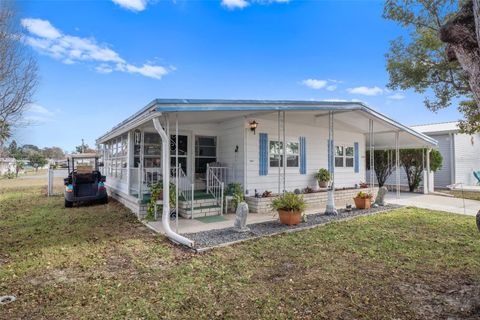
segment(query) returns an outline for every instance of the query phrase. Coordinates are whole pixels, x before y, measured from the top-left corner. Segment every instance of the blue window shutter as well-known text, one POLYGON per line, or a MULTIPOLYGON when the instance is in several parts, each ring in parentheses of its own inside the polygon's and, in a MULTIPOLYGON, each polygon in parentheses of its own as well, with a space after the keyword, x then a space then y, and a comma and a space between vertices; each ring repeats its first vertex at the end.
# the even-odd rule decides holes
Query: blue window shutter
POLYGON ((264 133, 260 133, 259 136, 259 174, 260 176, 264 176, 268 175, 268 134, 264 133))
POLYGON ((307 170, 306 169, 306 161, 307 163, 306 154, 306 138, 304 137, 300 137, 300 174, 305 175, 307 170))
POLYGON ((354 171, 355 173, 359 173, 359 144, 360 143, 356 142, 354 144, 354 171))

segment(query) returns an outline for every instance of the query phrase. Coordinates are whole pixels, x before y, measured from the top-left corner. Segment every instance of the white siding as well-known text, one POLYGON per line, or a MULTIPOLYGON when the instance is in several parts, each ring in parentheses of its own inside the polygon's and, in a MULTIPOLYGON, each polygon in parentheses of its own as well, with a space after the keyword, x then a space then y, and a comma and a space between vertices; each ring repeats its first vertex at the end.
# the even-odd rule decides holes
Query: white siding
MULTIPOLYGON (((313 175, 321 168, 327 168, 327 150, 328 128, 317 127, 309 125, 294 123, 289 123, 287 117, 286 130, 286 141, 299 141, 300 136, 306 137, 307 169, 307 174, 302 176, 299 172, 299 167, 286 169, 286 190, 291 191, 297 188, 302 189, 306 187, 315 187, 318 185, 313 175)), ((269 140, 278 140, 278 129, 276 121, 262 119, 257 129, 256 136, 249 130, 246 131, 247 175, 247 188, 252 196, 256 188, 259 193, 268 190, 278 192, 278 181, 279 177, 278 168, 269 168, 267 176, 259 176, 259 133, 267 133, 269 140)), ((335 130, 335 144, 341 144, 353 147, 355 141, 359 143, 359 173, 354 173, 354 168, 336 168, 335 173, 335 179, 336 187, 352 187, 360 182, 365 180, 365 137, 363 134, 335 130)), ((283 167, 280 173, 283 176, 283 167)), ((284 138, 281 136, 280 141, 284 138)))
POLYGON ((455 183, 462 183, 465 185, 476 185, 476 180, 473 175, 473 171, 480 170, 480 134, 472 135, 472 136, 464 134, 455 134, 455 183))
POLYGON ((451 138, 449 134, 443 134, 441 135, 433 135, 430 136, 438 141, 438 149, 443 157, 442 168, 434 174, 434 183, 435 187, 440 188, 444 188, 448 185, 452 184, 451 156, 451 138))
POLYGON ((243 118, 233 120, 225 122, 219 125, 218 146, 218 152, 217 157, 218 161, 227 165, 232 168, 234 180, 243 184, 244 182, 244 146, 243 137, 245 129, 243 118), (238 145, 238 152, 234 151, 238 145))

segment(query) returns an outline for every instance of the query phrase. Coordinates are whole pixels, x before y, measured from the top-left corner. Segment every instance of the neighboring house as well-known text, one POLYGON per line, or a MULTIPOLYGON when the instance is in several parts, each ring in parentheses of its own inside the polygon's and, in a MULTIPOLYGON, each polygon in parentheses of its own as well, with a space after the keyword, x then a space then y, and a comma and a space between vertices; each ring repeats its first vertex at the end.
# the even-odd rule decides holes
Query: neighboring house
POLYGON ((7 173, 12 172, 10 173, 15 173, 16 171, 16 162, 15 158, 0 158, 0 176, 2 176, 7 173))
POLYGON ((423 133, 438 141, 438 149, 441 153, 443 157, 443 164, 442 169, 436 172, 434 176, 434 184, 436 188, 445 188, 449 185, 456 184, 461 184, 465 186, 472 186, 478 184, 472 172, 480 170, 480 134, 471 135, 459 133, 458 122, 446 122, 444 123, 438 123, 412 126, 411 128, 423 133))
MULTIPOLYGON (((314 174, 321 168, 329 168, 334 173, 334 187, 352 189, 334 198, 339 202, 352 198, 360 182, 365 181, 365 154, 369 143, 368 136, 371 124, 375 132, 375 148, 393 148, 397 136, 399 147, 419 148, 436 146, 436 141, 389 118, 358 102, 296 101, 230 100, 155 100, 96 140, 103 153, 103 172, 107 177, 107 186, 111 195, 127 206, 141 218, 145 215, 146 203, 149 198, 149 185, 162 179, 163 172, 171 173, 170 181, 175 183, 177 156, 180 167, 178 187, 180 196, 179 211, 183 217, 192 218, 200 216, 221 214, 223 206, 223 190, 229 182, 238 182, 244 187, 251 210, 256 210, 253 196, 267 190, 277 194, 283 191, 301 191, 308 187, 318 189, 314 174), (170 150, 164 150, 167 163, 162 163, 162 135, 169 138, 168 145, 170 150), (329 138, 330 127, 335 135, 329 138), (178 139, 175 133, 178 127, 178 139)), ((326 193, 315 205, 325 206, 326 193)))

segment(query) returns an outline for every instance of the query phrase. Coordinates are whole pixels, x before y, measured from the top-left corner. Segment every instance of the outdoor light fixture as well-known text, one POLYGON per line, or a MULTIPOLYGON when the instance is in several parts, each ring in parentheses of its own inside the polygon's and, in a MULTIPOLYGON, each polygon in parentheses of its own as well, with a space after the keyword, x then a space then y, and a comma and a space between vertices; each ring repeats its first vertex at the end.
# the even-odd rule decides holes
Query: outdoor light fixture
POLYGON ((255 120, 251 122, 250 121, 249 126, 250 130, 253 131, 254 135, 256 130, 256 129, 258 125, 258 124, 255 120))

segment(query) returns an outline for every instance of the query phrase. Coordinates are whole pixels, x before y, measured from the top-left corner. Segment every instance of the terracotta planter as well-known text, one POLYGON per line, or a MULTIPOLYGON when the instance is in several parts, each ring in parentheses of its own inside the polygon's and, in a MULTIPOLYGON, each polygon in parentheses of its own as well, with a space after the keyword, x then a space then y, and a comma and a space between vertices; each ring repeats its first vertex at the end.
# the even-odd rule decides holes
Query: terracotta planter
POLYGON ((294 211, 278 210, 279 217, 282 224, 291 225, 296 225, 300 223, 301 221, 302 215, 300 211, 294 211))
POLYGON ((353 198, 355 205, 357 209, 369 209, 371 206, 371 198, 366 198, 364 199, 360 198, 353 198))
POLYGON ((318 181, 318 184, 320 188, 327 188, 328 184, 328 182, 326 181, 318 181))

